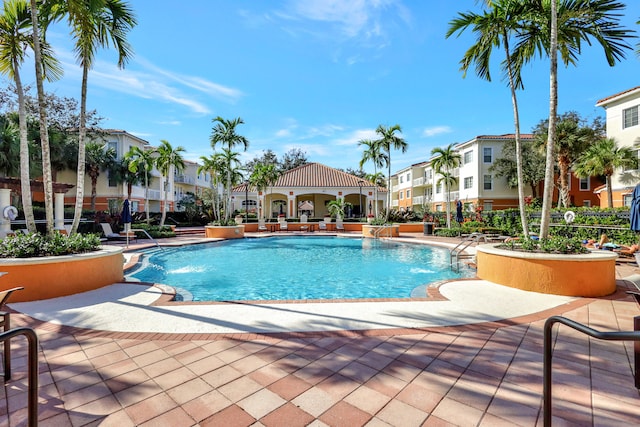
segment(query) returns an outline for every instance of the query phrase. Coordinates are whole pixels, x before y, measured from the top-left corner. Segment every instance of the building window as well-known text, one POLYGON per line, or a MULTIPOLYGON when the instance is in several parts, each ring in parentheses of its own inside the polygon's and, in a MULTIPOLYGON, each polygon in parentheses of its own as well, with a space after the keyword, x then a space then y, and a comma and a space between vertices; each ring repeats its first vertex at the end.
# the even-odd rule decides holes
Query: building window
POLYGON ((131 201, 130 207, 131 213, 134 213, 139 211, 139 201, 131 201))
POLYGON ((400 183, 403 183, 404 182, 403 179, 404 178, 401 174, 400 177, 400 183))
POLYGON ((442 205, 438 204, 435 207, 437 212, 442 212, 443 210, 443 209, 442 205))
POLYGON ((483 211, 489 211, 493 210, 493 208, 492 201, 484 201, 483 204, 483 211))
POLYGON ((464 189, 471 189, 473 186, 473 177, 465 177, 464 180, 464 189))
POLYGON ((463 158, 463 164, 467 164, 472 162, 473 160, 473 151, 470 150, 470 151, 465 152, 463 158))
POLYGON ((633 196, 632 194, 627 194, 623 195, 623 202, 625 207, 630 207, 632 202, 633 196))
POLYGON ((440 194, 442 191, 442 183, 440 183, 436 185, 436 194, 440 194))
POLYGON ((580 178, 579 185, 580 191, 589 191, 590 189, 590 179, 588 178, 580 178))
POLYGON ((411 196, 411 190, 406 190, 406 197, 408 200, 411 196))
POLYGON ((410 172, 406 174, 406 178, 407 182, 410 182, 411 178, 411 174, 410 172))
POLYGON ((591 205, 591 201, 589 200, 584 200, 583 203, 583 207, 590 207, 591 205))
POLYGON ((403 191, 400 191, 399 194, 399 200, 403 200, 403 191))
POLYGON ((630 108, 623 110, 623 129, 634 126, 638 126, 638 105, 630 108))
POLYGON ((483 189, 486 190, 492 190, 492 175, 484 175, 484 182, 483 189))
POLYGON ((483 150, 483 162, 486 163, 492 163, 492 148, 490 147, 484 147, 483 150))

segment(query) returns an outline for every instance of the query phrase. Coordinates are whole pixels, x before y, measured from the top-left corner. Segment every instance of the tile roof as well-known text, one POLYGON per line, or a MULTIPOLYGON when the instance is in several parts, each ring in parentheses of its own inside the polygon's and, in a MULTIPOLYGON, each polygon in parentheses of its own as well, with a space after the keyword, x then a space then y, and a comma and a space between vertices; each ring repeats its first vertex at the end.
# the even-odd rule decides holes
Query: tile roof
MULTIPOLYGON (((374 187, 374 184, 367 180, 327 166, 319 163, 312 162, 303 165, 283 173, 276 182, 273 187, 284 187, 288 188, 301 187, 315 187, 319 188, 336 187, 350 187, 359 188, 359 182, 364 182, 363 187, 374 187)), ((242 184, 233 189, 234 192, 244 192, 246 187, 242 184)), ((379 188, 378 191, 386 192, 386 188, 379 188)))
POLYGON ((618 93, 604 98, 596 102, 596 106, 601 106, 601 104, 606 104, 608 100, 609 101, 613 99, 629 93, 637 90, 640 89, 640 85, 632 88, 618 93))

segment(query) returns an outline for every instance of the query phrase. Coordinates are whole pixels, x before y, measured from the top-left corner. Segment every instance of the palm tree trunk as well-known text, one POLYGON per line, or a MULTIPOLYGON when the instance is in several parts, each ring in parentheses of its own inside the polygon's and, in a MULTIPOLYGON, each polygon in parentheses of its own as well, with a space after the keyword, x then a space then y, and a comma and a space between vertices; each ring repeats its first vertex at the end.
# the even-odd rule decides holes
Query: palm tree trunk
POLYGON ((547 146, 546 156, 545 179, 542 212, 540 230, 540 238, 547 238, 549 233, 553 187, 554 158, 553 158, 556 133, 557 107, 557 58, 558 54, 557 49, 557 2, 551 1, 551 23, 550 46, 549 52, 550 60, 550 92, 547 146))
POLYGON ((612 188, 611 175, 606 175, 606 182, 608 198, 608 207, 611 208, 613 207, 613 199, 612 188))
POLYGON ((28 142, 27 125, 24 92, 19 72, 19 64, 16 57, 13 58, 14 78, 18 99, 19 121, 20 155, 20 172, 21 182, 22 204, 27 230, 31 233, 36 232, 35 220, 32 205, 32 197, 30 181, 29 147, 28 142))
POLYGON ((91 210, 95 212, 97 193, 97 182, 98 176, 91 173, 90 172, 91 182, 91 210))
POLYGON ((82 212, 84 196, 85 163, 86 153, 86 145, 85 141, 86 131, 86 111, 87 91, 88 67, 85 63, 83 70, 81 88, 81 96, 78 141, 78 158, 77 173, 76 196, 71 233, 76 233, 78 228, 82 212))
POLYGON ((514 117, 515 134, 516 162, 518 197, 518 201, 522 227, 525 238, 529 237, 528 225, 524 195, 523 165, 522 148, 520 133, 520 126, 519 113, 516 90, 513 74, 513 68, 510 59, 510 54, 508 41, 508 37, 505 30, 503 36, 508 70, 509 84, 511 93, 514 117))
POLYGON ((560 185, 559 198, 559 206, 561 203, 563 207, 568 208, 570 203, 569 199, 569 195, 567 178, 569 174, 569 165, 564 158, 561 158, 558 163, 559 163, 559 168, 560 174, 559 181, 560 185))
POLYGON ((163 227, 166 219, 167 204, 168 196, 168 189, 167 191, 168 185, 168 177, 164 184, 164 190, 163 205, 161 211, 161 216, 160 227, 163 227))
POLYGON ((145 166, 145 206, 146 224, 148 225, 150 224, 149 203, 149 190, 148 185, 149 187, 148 178, 148 172, 145 166))
POLYGON ((39 23, 36 0, 30 0, 33 34, 33 48, 35 60, 35 71, 38 103, 40 130, 39 128, 41 142, 42 156, 42 164, 46 225, 47 234, 53 234, 54 230, 53 196, 51 164, 48 131, 48 126, 45 95, 43 81, 43 66, 40 42, 39 27, 39 23))

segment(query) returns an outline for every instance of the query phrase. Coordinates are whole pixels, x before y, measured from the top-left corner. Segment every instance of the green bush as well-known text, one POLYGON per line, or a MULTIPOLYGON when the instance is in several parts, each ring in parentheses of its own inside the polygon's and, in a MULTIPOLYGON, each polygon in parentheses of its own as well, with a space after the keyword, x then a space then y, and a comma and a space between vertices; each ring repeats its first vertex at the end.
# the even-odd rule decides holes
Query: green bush
POLYGON ((68 236, 56 233, 50 236, 42 235, 38 233, 32 233, 28 234, 18 234, 6 237, 0 241, 0 258, 25 258, 36 257, 68 255, 89 252, 98 250, 101 244, 99 236, 91 234, 84 235, 78 234, 68 236))
MULTIPOLYGON (((145 230, 152 238, 160 238, 175 237, 176 235, 171 226, 167 225, 161 227, 157 225, 148 225, 145 223, 137 223, 133 225, 132 224, 132 228, 141 229, 145 230)), ((137 238, 147 238, 147 236, 142 232, 135 232, 137 238)))

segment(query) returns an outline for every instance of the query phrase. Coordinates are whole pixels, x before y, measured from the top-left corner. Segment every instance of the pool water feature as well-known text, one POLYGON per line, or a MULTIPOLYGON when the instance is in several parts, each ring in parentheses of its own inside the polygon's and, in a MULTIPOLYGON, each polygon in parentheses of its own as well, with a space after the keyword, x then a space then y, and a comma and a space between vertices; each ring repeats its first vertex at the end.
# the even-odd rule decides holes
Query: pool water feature
POLYGON ((392 298, 409 298, 414 289, 429 283, 474 275, 469 269, 456 273, 449 269, 449 250, 424 245, 399 243, 370 239, 353 238, 292 236, 243 239, 166 249, 144 256, 141 266, 127 275, 127 279, 166 284, 174 287, 189 300, 191 295, 195 301, 341 299, 392 298))

